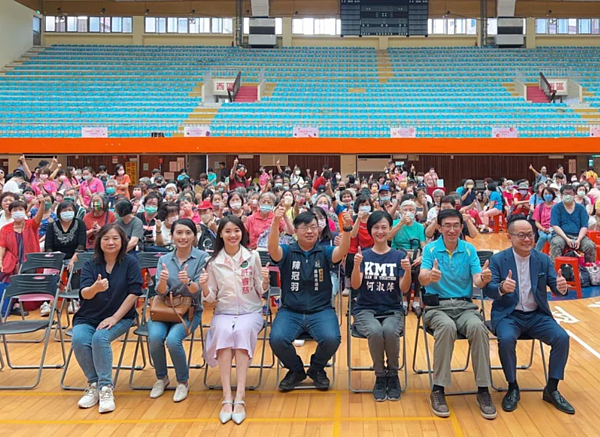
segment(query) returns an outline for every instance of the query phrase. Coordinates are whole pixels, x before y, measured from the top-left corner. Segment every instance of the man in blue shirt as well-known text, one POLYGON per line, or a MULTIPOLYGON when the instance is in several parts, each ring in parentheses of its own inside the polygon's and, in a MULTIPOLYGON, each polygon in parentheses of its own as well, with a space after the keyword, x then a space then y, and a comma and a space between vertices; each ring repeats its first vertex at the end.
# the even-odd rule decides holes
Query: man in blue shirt
POLYGON ((570 185, 565 185, 561 188, 562 202, 557 204, 552 208, 550 221, 554 234, 550 242, 550 256, 553 262, 557 256, 561 256, 565 248, 582 251, 584 253, 585 261, 591 263, 595 262, 596 254, 596 245, 586 236, 589 218, 585 207, 579 204, 574 201, 575 191, 574 187, 570 185))
POLYGON ((314 380, 316 389, 327 390, 331 384, 324 369, 327 363, 338 349, 341 339, 337 316, 332 305, 332 282, 330 272, 334 265, 340 262, 349 251, 352 219, 348 210, 343 215, 343 231, 340 246, 323 246, 319 244, 319 228, 317 216, 311 211, 300 213, 294 220, 294 227, 298 238, 298 242, 288 245, 279 245, 279 230, 280 222, 285 213, 285 208, 281 205, 276 208, 270 231, 268 243, 268 251, 273 261, 277 263, 281 274, 282 304, 273 323, 270 338, 270 345, 273 352, 289 371, 279 385, 280 391, 291 391, 308 376, 314 380), (303 333, 308 333, 318 344, 316 351, 312 356, 309 371, 305 372, 303 362, 296 352, 293 342, 303 333))
POLYGON ((439 239, 425 246, 419 278, 421 284, 426 287, 427 295, 423 302, 426 306, 423 320, 426 326, 432 330, 435 339, 434 352, 433 386, 430 401, 432 412, 438 417, 449 417, 450 412, 445 399, 444 388, 451 386, 451 363, 455 340, 459 333, 467 338, 471 347, 473 367, 478 388, 477 400, 482 416, 487 419, 494 419, 497 414, 488 388, 490 384, 489 353, 489 340, 488 331, 479 312, 478 306, 472 302, 473 284, 481 289, 492 280, 492 274, 487 260, 482 270, 477 252, 473 245, 459 238, 463 225, 463 216, 457 210, 442 210, 437 219, 442 235, 439 239))

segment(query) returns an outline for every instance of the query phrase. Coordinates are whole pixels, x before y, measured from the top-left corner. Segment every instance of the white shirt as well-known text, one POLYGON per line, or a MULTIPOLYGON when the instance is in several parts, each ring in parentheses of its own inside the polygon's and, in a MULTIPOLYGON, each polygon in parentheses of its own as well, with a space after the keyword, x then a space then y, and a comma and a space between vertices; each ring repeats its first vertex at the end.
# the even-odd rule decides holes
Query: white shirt
POLYGON ((17 194, 21 194, 21 189, 20 191, 19 184, 13 179, 11 179, 5 184, 2 190, 3 193, 8 192, 16 193, 17 194))
POLYGON ((522 257, 516 253, 513 248, 513 252, 515 259, 517 268, 519 301, 514 309, 525 312, 531 312, 537 310, 538 306, 535 300, 534 294, 531 287, 530 264, 530 254, 526 257, 522 257))

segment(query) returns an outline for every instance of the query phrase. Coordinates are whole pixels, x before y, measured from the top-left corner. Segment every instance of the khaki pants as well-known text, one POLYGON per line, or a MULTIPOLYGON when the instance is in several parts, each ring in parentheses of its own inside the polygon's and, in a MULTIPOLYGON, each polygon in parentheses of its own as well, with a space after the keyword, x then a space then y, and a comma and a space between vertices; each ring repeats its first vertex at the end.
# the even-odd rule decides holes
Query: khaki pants
POLYGON ((451 387, 451 364, 455 340, 458 332, 468 339, 471 349, 471 354, 476 383, 478 387, 488 387, 490 383, 490 375, 489 340, 488 331, 479 312, 479 308, 471 302, 459 300, 446 300, 440 302, 439 306, 425 308, 424 321, 425 325, 433 330, 435 341, 434 349, 433 384, 445 387, 451 387))

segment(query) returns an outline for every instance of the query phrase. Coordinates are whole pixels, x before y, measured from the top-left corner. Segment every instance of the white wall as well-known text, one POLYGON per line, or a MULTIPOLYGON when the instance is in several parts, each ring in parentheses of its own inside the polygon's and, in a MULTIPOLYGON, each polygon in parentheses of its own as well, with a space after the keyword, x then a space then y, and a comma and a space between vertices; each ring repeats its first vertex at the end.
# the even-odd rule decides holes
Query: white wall
POLYGON ((12 0, 0 0, 0 67, 1 67, 16 59, 33 46, 33 18, 34 12, 30 9, 12 0))

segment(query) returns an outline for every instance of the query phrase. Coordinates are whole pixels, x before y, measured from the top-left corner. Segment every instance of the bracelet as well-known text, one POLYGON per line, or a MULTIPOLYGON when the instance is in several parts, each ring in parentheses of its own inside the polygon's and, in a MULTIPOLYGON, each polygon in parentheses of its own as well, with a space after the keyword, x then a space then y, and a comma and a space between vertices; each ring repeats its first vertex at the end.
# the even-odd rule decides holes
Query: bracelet
POLYGON ((162 234, 162 231, 157 231, 156 233, 157 235, 162 234))
POLYGON ((341 229, 345 232, 351 232, 353 229, 353 227, 344 227, 341 229))
POLYGON ((500 295, 504 295, 505 293, 503 286, 505 281, 502 281, 499 285, 499 291, 500 295))

